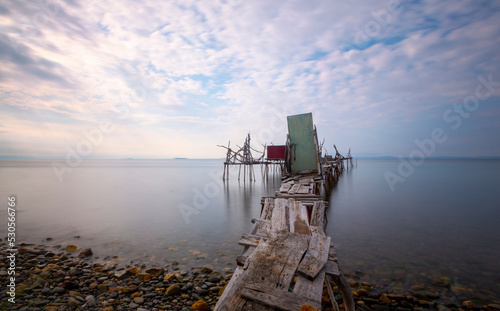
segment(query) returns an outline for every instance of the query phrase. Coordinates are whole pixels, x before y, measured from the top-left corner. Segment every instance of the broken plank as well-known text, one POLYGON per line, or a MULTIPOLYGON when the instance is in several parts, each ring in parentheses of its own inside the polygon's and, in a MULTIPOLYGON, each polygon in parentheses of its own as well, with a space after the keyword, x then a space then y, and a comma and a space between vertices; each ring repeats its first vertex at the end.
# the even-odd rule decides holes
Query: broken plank
POLYGON ((303 276, 299 274, 295 285, 293 289, 293 293, 297 295, 317 302, 320 304, 322 298, 323 286, 325 278, 325 273, 320 273, 316 279, 310 280, 303 276))
POLYGON ((287 200, 281 199, 277 199, 275 200, 275 204, 271 218, 271 231, 275 232, 282 231, 289 231, 288 214, 288 209, 287 200))
POLYGON ((290 194, 294 194, 298 192, 301 186, 300 184, 295 184, 289 189, 288 193, 290 194))
POLYGON ((261 219, 266 220, 270 220, 271 215, 274 208, 274 198, 265 198, 264 200, 264 204, 261 213, 261 219))
POLYGON ((326 265, 325 272, 328 275, 339 275, 340 273, 340 271, 337 263, 333 261, 329 260, 328 260, 326 265))
POLYGON ((296 201, 292 199, 289 199, 290 223, 290 231, 292 232, 304 234, 311 235, 308 223, 309 223, 308 218, 307 208, 303 205, 302 205, 300 201, 296 201))
POLYGON ((323 201, 319 201, 314 203, 311 217, 311 221, 310 225, 313 226, 319 226, 323 227, 325 223, 325 205, 323 201))
POLYGON ((301 185, 298 191, 296 192, 299 194, 308 194, 309 192, 309 190, 310 186, 308 185, 301 185))
POLYGON ((317 234, 313 234, 311 239, 306 253, 303 259, 299 265, 297 271, 303 275, 310 279, 315 279, 320 272, 325 266, 328 260, 328 255, 330 243, 330 237, 324 236, 317 234))
POLYGON ((243 234, 239 241, 238 242, 239 245, 246 246, 258 246, 262 238, 258 236, 249 234, 243 234))
POLYGON ((303 310, 300 308, 307 308, 307 306, 314 308, 309 310, 321 310, 321 303, 297 295, 283 290, 278 290, 275 288, 264 286, 260 284, 250 284, 245 286, 241 292, 241 296, 247 299, 255 301, 270 307, 285 311, 294 310, 303 310))
POLYGON ((291 187, 292 187, 292 183, 290 182, 288 183, 283 183, 280 187, 279 193, 280 192, 288 192, 291 187))

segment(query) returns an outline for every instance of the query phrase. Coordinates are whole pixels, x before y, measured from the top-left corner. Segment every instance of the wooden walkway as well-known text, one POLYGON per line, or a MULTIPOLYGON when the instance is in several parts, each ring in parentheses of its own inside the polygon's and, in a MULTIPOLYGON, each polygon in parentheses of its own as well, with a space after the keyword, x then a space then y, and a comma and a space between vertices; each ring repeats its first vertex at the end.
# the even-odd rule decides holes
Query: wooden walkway
POLYGON ((326 221, 325 212, 328 203, 321 198, 322 187, 329 187, 328 183, 337 179, 343 167, 342 158, 323 163, 322 173, 314 172, 302 172, 287 176, 283 179, 279 190, 274 197, 263 198, 260 218, 254 218, 251 222, 255 224, 250 234, 243 234, 239 242, 244 248, 237 258, 238 266, 214 309, 220 311, 251 310, 322 310, 321 302, 324 284, 326 284, 334 309, 339 310, 331 285, 332 281, 339 289, 344 299, 343 305, 346 310, 354 310, 354 304, 349 285, 339 270, 336 255, 331 238, 325 234, 326 221))

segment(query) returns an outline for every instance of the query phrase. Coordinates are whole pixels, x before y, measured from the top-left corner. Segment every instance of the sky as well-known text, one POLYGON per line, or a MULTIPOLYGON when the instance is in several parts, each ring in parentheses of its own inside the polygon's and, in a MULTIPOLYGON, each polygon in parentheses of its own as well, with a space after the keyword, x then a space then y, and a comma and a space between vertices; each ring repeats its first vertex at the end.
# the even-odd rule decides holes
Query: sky
POLYGON ((269 1, 265 0, 99 1, 18 0, 0 1, 0 158, 40 158, 44 159, 93 158, 223 158, 227 152, 216 145, 241 146, 250 132, 253 147, 261 151, 264 144, 285 144, 287 130, 286 116, 311 112, 325 151, 332 154, 334 143, 344 154, 350 147, 354 156, 430 157, 435 156, 500 156, 500 1, 463 0, 443 1, 353 1, 319 0, 269 1))

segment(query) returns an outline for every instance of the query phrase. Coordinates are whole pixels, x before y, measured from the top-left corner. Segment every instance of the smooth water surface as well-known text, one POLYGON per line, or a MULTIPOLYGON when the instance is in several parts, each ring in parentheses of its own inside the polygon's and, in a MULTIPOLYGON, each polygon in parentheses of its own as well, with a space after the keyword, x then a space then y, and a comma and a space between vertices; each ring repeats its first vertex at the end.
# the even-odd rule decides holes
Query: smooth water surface
MULTIPOLYGON (((115 257, 122 263, 141 262, 164 264, 178 261, 181 266, 212 265, 218 269, 235 266, 235 258, 241 249, 237 242, 242 234, 252 230, 251 218, 260 216, 261 196, 272 196, 279 185, 279 175, 265 183, 260 176, 260 167, 255 166, 256 182, 238 181, 238 168, 232 167, 230 181, 222 182, 222 160, 126 160, 86 161, 58 179, 50 161, 0 161, 0 197, 5 200, 0 218, 6 219, 7 196, 15 195, 18 201, 17 240, 38 244, 65 245, 74 244, 81 248, 90 247, 100 259, 115 257), (183 217, 181 210, 198 213, 183 217)), ((345 270, 359 270, 389 288, 407 288, 419 280, 449 279, 455 285, 462 285, 487 294, 500 296, 500 266, 497 261, 500 256, 500 160, 432 160, 428 159, 392 191, 384 178, 385 171, 397 172, 400 160, 357 160, 357 166, 345 172, 331 192, 327 232, 335 243, 341 268, 345 270)), ((7 225, 0 227, 0 234, 6 235, 7 225)))
POLYGON ((383 174, 389 171, 397 174, 401 160, 358 160, 358 166, 345 172, 331 193, 327 232, 335 243, 342 269, 361 270, 380 280, 384 279, 386 286, 390 284, 402 287, 414 285, 415 280, 449 280, 456 286, 460 285, 500 297, 500 160, 432 160, 428 159, 401 183, 397 183, 392 192, 383 174))

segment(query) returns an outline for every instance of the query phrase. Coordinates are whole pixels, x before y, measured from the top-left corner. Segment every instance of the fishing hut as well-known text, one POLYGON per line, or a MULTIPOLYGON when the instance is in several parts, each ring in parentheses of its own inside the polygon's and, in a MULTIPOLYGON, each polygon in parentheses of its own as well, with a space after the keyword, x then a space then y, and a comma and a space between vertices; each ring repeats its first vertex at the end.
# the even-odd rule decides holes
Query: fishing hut
POLYGON ((328 205, 324 189, 331 186, 337 171, 342 173, 344 157, 321 158, 321 149, 318 143, 316 129, 313 124, 312 113, 287 117, 289 131, 284 152, 284 176, 274 197, 262 197, 260 218, 251 219, 254 226, 251 232, 242 236, 238 243, 244 248, 236 259, 237 267, 231 279, 216 305, 215 310, 222 311, 245 310, 321 310, 321 299, 325 284, 334 309, 339 310, 332 285, 336 285, 343 299, 342 306, 345 310, 354 311, 354 302, 350 288, 339 267, 334 245, 324 230, 327 224, 325 211, 328 205))
POLYGON ((286 146, 263 145, 264 151, 257 150, 251 147, 251 138, 249 133, 246 138, 242 147, 237 146, 236 150, 231 149, 230 140, 227 146, 219 145, 218 146, 227 150, 222 179, 229 179, 229 170, 230 166, 239 166, 238 180, 240 180, 242 168, 243 168, 243 180, 246 181, 247 177, 251 181, 255 181, 255 175, 254 166, 259 165, 260 166, 263 178, 268 178, 271 172, 282 174, 284 169, 285 153, 286 146), (260 157, 254 157, 252 151, 260 154, 260 157))

